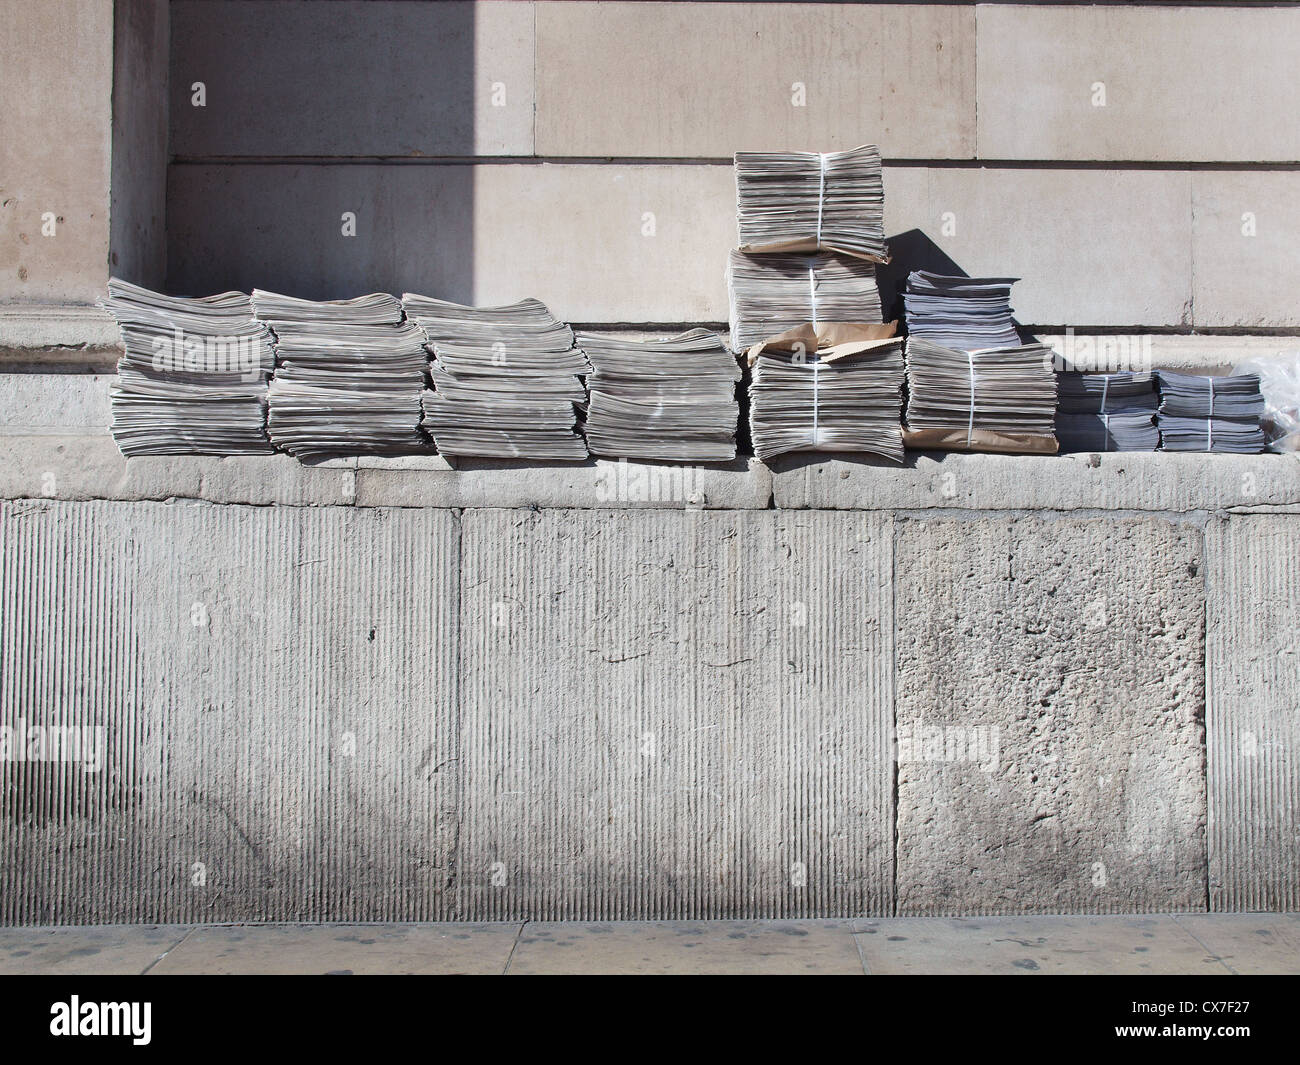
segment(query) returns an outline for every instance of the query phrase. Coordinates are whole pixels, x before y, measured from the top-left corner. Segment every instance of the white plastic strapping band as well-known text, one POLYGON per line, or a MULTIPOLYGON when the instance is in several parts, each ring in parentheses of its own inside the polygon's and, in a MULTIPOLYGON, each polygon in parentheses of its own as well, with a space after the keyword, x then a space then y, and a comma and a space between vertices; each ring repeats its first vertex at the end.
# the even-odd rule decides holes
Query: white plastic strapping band
POLYGON ((814 448, 818 445, 819 439, 819 373, 820 361, 816 359, 813 363, 813 413, 812 444, 814 448))
POLYGON ((975 413, 975 371, 972 352, 967 350, 970 387, 970 404, 968 426, 968 436, 965 448, 970 449, 973 435, 973 424, 975 413))
POLYGON ((1103 375, 1103 390, 1101 400, 1100 414, 1106 415, 1106 407, 1108 391, 1109 375, 1103 375))
POLYGON ((1214 381, 1213 377, 1206 377, 1209 384, 1209 416, 1207 419, 1207 452, 1213 450, 1213 430, 1212 425, 1214 413, 1214 381))
POLYGON ((1103 450, 1107 451, 1111 451, 1110 444, 1111 439, 1109 425, 1110 415, 1103 412, 1100 416, 1102 420, 1103 430, 1103 450))
POLYGON ((815 330, 818 326, 818 321, 816 301, 816 287, 815 268, 813 264, 813 260, 810 260, 809 271, 809 282, 811 313, 811 321, 815 330))
POLYGON ((826 176, 826 153, 819 153, 819 160, 820 178, 816 241, 819 248, 821 242, 826 176))

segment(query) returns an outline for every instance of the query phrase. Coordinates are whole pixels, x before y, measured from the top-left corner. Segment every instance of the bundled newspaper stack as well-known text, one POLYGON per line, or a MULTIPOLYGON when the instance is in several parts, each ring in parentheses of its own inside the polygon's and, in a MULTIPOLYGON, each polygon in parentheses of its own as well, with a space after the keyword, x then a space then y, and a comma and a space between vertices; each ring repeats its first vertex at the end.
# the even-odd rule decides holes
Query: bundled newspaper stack
POLYGON ((409 293, 402 297, 407 314, 422 332, 432 359, 430 370, 433 390, 423 393, 423 425, 444 455, 581 461, 588 453, 584 440, 575 430, 577 410, 587 397, 580 377, 591 370, 583 351, 575 347, 572 331, 535 298, 500 307, 475 308, 409 293))
POLYGON ((880 323, 882 312, 874 262, 824 251, 805 254, 749 254, 735 250, 730 255, 728 273, 731 345, 737 352, 805 323, 838 322, 880 323))
POLYGON ((1057 394, 1051 349, 1041 343, 986 351, 960 350, 940 345, 925 337, 913 335, 907 339, 906 367, 909 394, 905 440, 909 448, 1024 453, 1056 453, 1057 443, 1053 432, 1057 394))
POLYGON ((1056 420, 1056 433, 1063 451, 1155 451, 1160 443, 1155 421, 1158 401, 1153 374, 1136 372, 1092 373, 1067 372, 1058 375, 1059 404, 1056 420))
POLYGON ((170 297, 114 278, 109 281, 107 298, 101 304, 116 320, 125 352, 118 363, 117 385, 111 392, 113 437, 124 455, 195 454, 231 455, 265 453, 273 449, 266 430, 268 380, 275 361, 269 331, 255 319, 248 294, 235 292, 197 298, 170 297))
POLYGON ((892 337, 824 347, 790 336, 756 349, 750 392, 750 428, 756 455, 764 460, 792 451, 867 452, 900 463, 904 457, 900 411, 904 368, 902 338, 892 337))
POLYGON ((736 360, 715 333, 705 329, 694 329, 670 338, 640 342, 580 333, 576 341, 591 362, 592 372, 587 381, 590 394, 585 430, 588 447, 592 454, 637 459, 712 462, 733 460, 739 407, 736 397, 736 384, 742 375, 736 360))
POLYGON ((269 393, 269 431, 273 443, 301 459, 358 454, 404 454, 430 450, 419 429, 420 397, 424 382, 424 355, 420 331, 405 320, 400 302, 390 294, 376 293, 345 300, 312 301, 256 289, 251 297, 256 316, 274 330, 277 368, 269 393))
POLYGON ((1015 278, 972 278, 943 275, 918 270, 909 273, 904 293, 904 307, 908 334, 954 350, 978 350, 1019 347, 1021 339, 1012 319, 1010 290, 1015 278))
POLYGON ((733 157, 737 188, 739 242, 741 251, 767 253, 829 250, 882 262, 886 258, 883 185, 879 150, 872 144, 846 151, 827 153, 791 152, 739 152, 733 157))
POLYGON ((1265 451, 1267 440, 1259 422, 1265 408, 1258 375, 1248 374, 1215 377, 1192 375, 1156 370, 1161 398, 1157 420, 1163 451, 1188 451, 1251 454, 1265 451))

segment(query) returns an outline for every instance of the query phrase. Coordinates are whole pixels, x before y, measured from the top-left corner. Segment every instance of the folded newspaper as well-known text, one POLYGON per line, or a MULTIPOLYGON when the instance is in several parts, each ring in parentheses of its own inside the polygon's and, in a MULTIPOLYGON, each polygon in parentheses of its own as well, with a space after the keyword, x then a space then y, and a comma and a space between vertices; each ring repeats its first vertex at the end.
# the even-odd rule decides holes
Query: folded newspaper
POLYGON ((901 338, 894 336, 896 324, 836 323, 815 327, 808 323, 752 347, 747 355, 753 370, 749 393, 751 434, 756 455, 764 460, 789 452, 864 452, 898 463, 903 459, 901 414, 904 371, 901 338))
POLYGON ((1155 451, 1159 444, 1159 433, 1156 427, 1157 394, 1152 373, 1124 372, 1102 374, 1067 372, 1058 374, 1059 405, 1056 420, 1056 433, 1062 450, 1071 452, 1098 451, 1155 451))
POLYGON ((124 455, 199 454, 233 455, 267 453, 273 449, 266 430, 268 380, 275 362, 269 330, 255 319, 249 294, 234 291, 199 298, 171 297, 112 277, 102 305, 116 321, 123 346, 115 387, 111 390, 112 435, 124 455))
POLYGON ((634 341, 593 334, 578 334, 577 341, 594 368, 588 378, 589 404, 584 431, 591 454, 637 459, 705 462, 728 461, 736 456, 735 438, 739 412, 735 387, 741 376, 740 366, 716 334, 706 329, 695 329, 660 340, 634 341))
POLYGON ((581 377, 591 370, 584 353, 575 346, 571 327, 557 320, 540 300, 526 299, 510 305, 476 308, 409 293, 401 297, 406 313, 421 331, 431 360, 430 375, 434 390, 423 393, 423 426, 432 436, 440 452, 447 455, 545 460, 580 460, 588 457, 585 442, 576 430, 578 406, 587 400, 581 377))
POLYGON ((888 261, 883 218, 884 200, 880 153, 875 145, 865 145, 847 151, 824 153, 779 151, 735 153, 734 163, 737 191, 738 243, 742 252, 771 253, 828 250, 880 262, 888 261))
POLYGON ((728 273, 731 343, 737 352, 805 323, 840 322, 880 323, 881 303, 874 262, 829 252, 754 255, 734 251, 730 255, 728 273))
POLYGON ((274 333, 278 368, 268 394, 270 438, 277 446, 302 459, 365 453, 391 455, 427 452, 431 449, 419 429, 421 396, 424 380, 424 356, 421 333, 404 318, 401 303, 391 294, 375 293, 344 300, 312 301, 256 289, 251 297, 255 313, 274 333))
POLYGON ((1204 376, 1156 370, 1161 399, 1157 421, 1161 437, 1161 450, 1254 454, 1265 450, 1268 443, 1260 423, 1265 407, 1258 375, 1204 376))
POLYGON ((908 392, 906 446, 918 449, 1052 454, 1059 448, 1053 432, 1057 394, 1050 347, 1034 344, 994 350, 956 350, 921 337, 907 337, 906 366, 908 392))

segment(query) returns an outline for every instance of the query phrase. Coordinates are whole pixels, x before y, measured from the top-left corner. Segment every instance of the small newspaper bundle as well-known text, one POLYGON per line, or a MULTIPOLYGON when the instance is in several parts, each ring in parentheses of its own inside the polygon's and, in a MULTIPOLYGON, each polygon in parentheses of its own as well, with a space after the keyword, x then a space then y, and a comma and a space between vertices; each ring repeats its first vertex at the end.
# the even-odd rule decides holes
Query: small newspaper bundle
POLYGON ((883 315, 874 262, 827 252, 753 255, 734 250, 729 257, 728 280, 731 344, 734 351, 744 351, 756 343, 777 336, 808 322, 815 327, 825 322, 879 323, 883 315))
POLYGON ((585 432, 591 454, 632 459, 701 462, 731 461, 736 455, 735 439, 739 410, 735 388, 742 375, 736 359, 712 330, 694 329, 666 339, 638 341, 580 333, 576 340, 594 368, 587 381, 590 394, 585 432))
POLYGON ((266 430, 268 381, 274 365, 271 333, 254 315, 249 294, 234 291, 200 298, 172 297, 113 278, 108 283, 108 295, 100 304, 116 320, 123 347, 115 387, 111 390, 112 435, 123 455, 207 454, 236 455, 268 453, 274 450, 266 430))
POLYGON ((984 351, 952 349, 918 336, 907 337, 906 364, 908 392, 906 446, 917 449, 1052 454, 1059 448, 1053 432, 1057 399, 1056 378, 1052 368, 1052 350, 1043 343, 984 351))
POLYGON ((1059 402, 1056 420, 1056 435, 1064 452, 1155 451, 1159 444, 1159 432, 1155 423, 1158 401, 1153 374, 1139 372, 1092 373, 1066 372, 1057 375, 1059 402))
POLYGON ((919 270, 909 273, 904 292, 904 308, 908 334, 956 350, 980 350, 1018 347, 1022 341, 1011 317, 1010 290, 1016 278, 972 278, 937 274, 919 270))
POLYGON ((879 262, 887 261, 884 227, 884 197, 880 153, 875 145, 865 145, 847 151, 824 153, 781 151, 735 153, 734 162, 736 183, 739 251, 753 253, 810 252, 824 249, 879 262))
POLYGON ((902 338, 894 336, 895 324, 838 323, 816 328, 807 324, 751 348, 747 355, 753 372, 749 393, 751 434, 756 455, 764 461, 787 452, 863 452, 900 464, 904 456, 901 416, 904 370, 902 338))
POLYGON ((429 447, 419 428, 425 357, 420 332, 404 318, 401 303, 391 294, 375 293, 342 300, 313 301, 255 289, 252 298, 255 314, 274 331, 278 367, 269 392, 269 432, 273 443, 303 460, 364 453, 390 455, 429 452, 429 447))
POLYGON ((1237 454, 1254 454, 1266 450, 1267 440, 1260 423, 1266 406, 1260 390, 1260 378, 1255 374, 1224 376, 1201 376, 1156 370, 1161 399, 1157 420, 1163 451, 1215 452, 1237 454))
POLYGON ((591 370, 568 325, 557 320, 540 300, 526 299, 512 305, 476 308, 408 293, 401 298, 406 313, 424 335, 434 390, 423 393, 423 425, 441 453, 454 456, 546 460, 585 460, 587 446, 576 430, 577 408, 587 400, 581 377, 591 370))

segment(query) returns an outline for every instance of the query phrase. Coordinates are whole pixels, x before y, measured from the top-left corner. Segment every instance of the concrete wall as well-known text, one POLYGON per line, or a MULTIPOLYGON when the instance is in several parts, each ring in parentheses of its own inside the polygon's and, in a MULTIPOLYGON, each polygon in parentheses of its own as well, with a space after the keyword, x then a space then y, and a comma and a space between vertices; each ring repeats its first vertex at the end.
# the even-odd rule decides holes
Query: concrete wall
POLYGON ((0 508, 0 724, 103 728, 104 766, 0 760, 0 921, 692 917, 1293 909, 1299 906, 1293 568, 1300 508, 1300 461, 1283 456, 1125 455, 1051 457, 912 455, 902 470, 836 459, 696 470, 594 461, 561 469, 423 458, 347 460, 307 468, 287 457, 122 460, 102 430, 96 389, 66 393, 66 416, 53 420, 38 377, 9 378, 0 508))
POLYGON ((109 199, 114 33, 112 0, 64 0, 35 4, 19 0, 5 0, 0 11, 0 173, 0 303, 89 304, 102 294, 109 256, 109 199))
POLYGON ((119 0, 115 5, 112 174, 111 183, 110 263, 113 275, 150 287, 162 287, 166 276, 166 169, 170 159, 168 148, 168 92, 169 4, 166 0, 119 0))
POLYGON ((827 150, 875 140, 886 156, 886 220, 897 262, 881 276, 888 303, 908 268, 925 265, 1023 277, 1014 294, 1019 320, 1033 326, 1253 329, 1300 329, 1293 293, 1300 281, 1297 136, 1289 117, 1300 100, 1300 11, 1290 8, 961 4, 572 3, 456 4, 262 2, 206 3, 174 2, 170 259, 172 285, 189 291, 268 283, 316 297, 401 287, 485 303, 537 294, 569 320, 591 323, 719 322, 726 317, 725 254, 735 241, 732 151, 773 146, 827 150), (182 92, 206 70, 212 76, 208 107, 192 108, 182 92), (407 54, 439 57, 437 70, 399 63, 407 54), (357 213, 357 236, 341 235, 342 212, 357 213), (281 61, 283 41, 307 41, 281 61))

